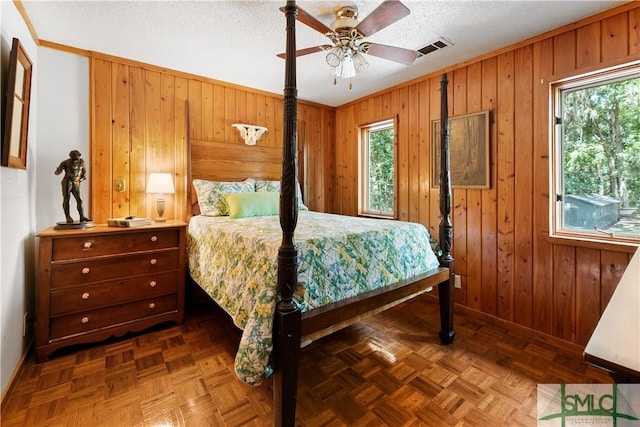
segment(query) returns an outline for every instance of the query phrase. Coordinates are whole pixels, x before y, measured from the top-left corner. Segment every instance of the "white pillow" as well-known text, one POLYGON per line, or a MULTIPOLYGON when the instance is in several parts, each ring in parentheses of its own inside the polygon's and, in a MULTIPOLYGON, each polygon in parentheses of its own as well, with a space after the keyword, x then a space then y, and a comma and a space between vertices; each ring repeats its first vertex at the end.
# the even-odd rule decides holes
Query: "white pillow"
POLYGON ((201 214, 207 216, 229 216, 229 207, 225 195, 229 193, 255 192, 255 180, 251 178, 241 182, 227 182, 209 181, 197 179, 193 179, 193 184, 196 191, 201 214))

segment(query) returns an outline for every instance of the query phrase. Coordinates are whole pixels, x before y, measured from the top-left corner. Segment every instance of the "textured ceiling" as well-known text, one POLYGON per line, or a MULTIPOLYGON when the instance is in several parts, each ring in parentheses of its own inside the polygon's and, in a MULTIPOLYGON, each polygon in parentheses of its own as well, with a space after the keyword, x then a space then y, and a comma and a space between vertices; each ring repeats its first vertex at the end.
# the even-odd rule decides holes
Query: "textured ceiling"
MULTIPOLYGON (((282 93, 284 81, 284 60, 275 56, 285 50, 285 17, 279 10, 284 1, 40 1, 23 0, 23 5, 40 39, 88 50, 114 55, 275 93, 282 93)), ((339 80, 335 86, 322 52, 299 57, 297 63, 298 98, 333 106, 337 106, 380 90, 512 44, 614 7, 627 1, 483 1, 414 1, 404 0, 404 4, 412 11, 410 15, 369 37, 369 41, 416 50, 443 37, 453 45, 417 59, 413 65, 406 66, 368 55, 369 69, 351 79, 352 90, 348 81, 339 80)), ((377 7, 381 1, 323 1, 299 0, 299 6, 328 26, 334 18, 334 11, 343 5, 356 5, 361 20, 377 7)), ((297 30, 297 49, 326 44, 329 40, 323 35, 299 22, 297 30)))

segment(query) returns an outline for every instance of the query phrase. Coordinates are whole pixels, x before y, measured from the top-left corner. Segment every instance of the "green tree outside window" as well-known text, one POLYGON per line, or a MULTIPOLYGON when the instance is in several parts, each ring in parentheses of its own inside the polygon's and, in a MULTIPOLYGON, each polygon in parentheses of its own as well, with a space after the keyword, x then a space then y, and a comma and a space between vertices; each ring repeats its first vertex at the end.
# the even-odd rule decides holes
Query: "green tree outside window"
POLYGON ((564 203, 563 210, 564 214, 563 229, 582 229, 614 236, 618 233, 640 237, 640 69, 633 72, 581 81, 577 84, 570 84, 559 89, 560 107, 558 125, 561 130, 561 193, 559 199, 564 203), (616 205, 617 213, 612 220, 596 225, 587 216, 598 217, 605 208, 599 205, 606 204, 616 205))

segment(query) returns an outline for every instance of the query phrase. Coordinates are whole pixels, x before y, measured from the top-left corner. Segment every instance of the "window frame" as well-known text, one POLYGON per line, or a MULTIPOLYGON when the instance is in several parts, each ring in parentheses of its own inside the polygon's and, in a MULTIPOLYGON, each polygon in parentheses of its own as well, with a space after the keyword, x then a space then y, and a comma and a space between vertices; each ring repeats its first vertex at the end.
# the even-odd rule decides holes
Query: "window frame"
POLYGON ((609 247, 613 249, 619 249, 623 247, 637 248, 640 244, 640 236, 626 235, 577 229, 569 229, 564 226, 564 176, 563 161, 564 157, 563 142, 563 129, 562 122, 558 123, 557 118, 563 118, 562 91, 570 89, 585 88, 627 79, 640 72, 640 61, 633 62, 580 75, 570 77, 550 83, 550 115, 549 119, 551 158, 550 167, 550 193, 549 208, 550 212, 549 237, 562 242, 571 241, 579 246, 592 247, 609 247))
POLYGON ((398 178, 398 122, 397 117, 394 117, 362 125, 357 125, 358 133, 358 215, 368 217, 390 219, 397 219, 397 200, 398 178), (393 186, 393 207, 390 213, 372 210, 368 208, 369 187, 368 189, 369 167, 370 163, 368 158, 369 146, 369 132, 384 130, 390 128, 393 132, 393 177, 394 181, 393 186))

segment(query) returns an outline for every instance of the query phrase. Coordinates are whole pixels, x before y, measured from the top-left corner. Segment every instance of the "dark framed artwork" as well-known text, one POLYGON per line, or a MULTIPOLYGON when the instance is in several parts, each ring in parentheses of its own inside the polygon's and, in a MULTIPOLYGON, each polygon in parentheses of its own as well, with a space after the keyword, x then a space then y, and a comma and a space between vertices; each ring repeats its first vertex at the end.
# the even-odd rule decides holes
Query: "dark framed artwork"
MULTIPOLYGON (((450 167, 451 186, 459 188, 486 189, 490 187, 490 156, 489 133, 489 110, 473 113, 449 118, 450 167)), ((433 120, 432 125, 432 187, 438 187, 440 182, 440 169, 441 129, 439 120, 433 120)))
POLYGON ((7 84, 7 99, 5 112, 4 131, 2 147, 2 157, 1 162, 2 166, 26 169, 27 159, 27 143, 30 99, 32 68, 32 64, 18 38, 13 38, 12 47, 10 57, 7 84))

